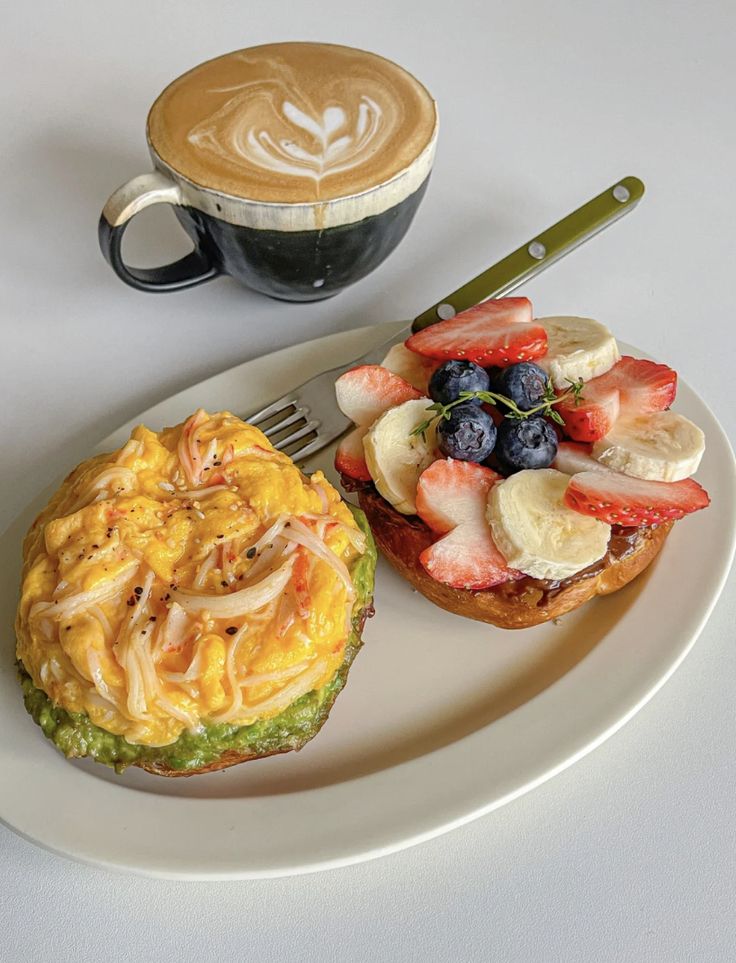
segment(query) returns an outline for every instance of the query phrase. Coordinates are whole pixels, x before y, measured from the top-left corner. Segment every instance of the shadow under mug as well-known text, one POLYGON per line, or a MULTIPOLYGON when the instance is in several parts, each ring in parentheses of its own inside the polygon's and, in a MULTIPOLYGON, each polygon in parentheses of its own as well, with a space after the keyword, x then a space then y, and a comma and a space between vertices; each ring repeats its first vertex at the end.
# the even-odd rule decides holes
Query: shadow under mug
POLYGON ((244 198, 197 185, 165 163, 150 144, 155 170, 133 178, 114 192, 105 205, 99 223, 99 241, 103 254, 118 276, 131 287, 150 292, 172 291, 197 285, 225 273, 247 286, 272 297, 292 301, 311 301, 330 297, 375 269, 403 239, 425 192, 433 161, 437 129, 431 140, 409 166, 389 180, 360 193, 329 200, 306 203, 273 203, 244 198), (127 226, 136 214, 153 204, 172 204, 177 217, 194 244, 194 250, 182 259, 160 267, 145 269, 128 266, 122 258, 122 240, 127 226))

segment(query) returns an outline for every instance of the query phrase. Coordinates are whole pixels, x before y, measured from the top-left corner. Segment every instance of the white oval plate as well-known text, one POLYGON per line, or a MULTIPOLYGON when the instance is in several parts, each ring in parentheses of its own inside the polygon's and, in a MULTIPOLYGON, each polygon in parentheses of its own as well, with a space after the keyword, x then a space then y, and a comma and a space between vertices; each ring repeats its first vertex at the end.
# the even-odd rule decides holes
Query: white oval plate
MULTIPOLYGON (((722 589, 735 550, 736 474, 731 447, 713 414, 682 381, 676 408, 703 427, 709 445, 698 476, 712 496, 713 507, 677 524, 658 560, 645 575, 615 595, 589 603, 559 622, 513 633, 455 617, 432 606, 382 562, 377 577, 375 618, 366 626, 365 645, 322 733, 302 751, 191 779, 164 779, 131 768, 122 777, 91 761, 67 762, 43 737, 23 709, 8 642, 0 670, 0 818, 21 835, 57 853, 99 865, 156 876, 195 879, 253 878, 305 873, 377 857, 428 839, 500 807, 573 763, 621 727, 669 677, 694 643, 722 589)), ((97 447, 108 450, 122 443, 133 424, 142 421, 155 428, 178 423, 199 406, 245 414, 313 374, 357 356, 398 328, 390 325, 340 333, 247 362, 184 391, 145 412, 97 447)), ((16 602, 21 535, 44 500, 40 497, 0 540, 2 624, 11 626, 16 602)), ((331 449, 312 461, 331 470, 331 449)))

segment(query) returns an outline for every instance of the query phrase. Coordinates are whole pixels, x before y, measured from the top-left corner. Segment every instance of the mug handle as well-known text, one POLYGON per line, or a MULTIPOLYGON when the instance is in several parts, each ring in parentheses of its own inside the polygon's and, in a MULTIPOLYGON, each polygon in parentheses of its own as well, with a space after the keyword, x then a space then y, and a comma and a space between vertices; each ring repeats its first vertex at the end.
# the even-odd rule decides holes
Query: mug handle
POLYGON ((115 191, 104 206, 98 226, 99 243, 103 254, 119 278, 132 287, 143 291, 154 292, 171 291, 191 287, 212 279, 221 273, 220 269, 207 252, 198 246, 189 254, 177 261, 154 268, 132 268, 124 263, 122 255, 122 239, 128 225, 134 216, 147 207, 161 203, 179 205, 183 204, 180 186, 159 170, 133 178, 115 191))

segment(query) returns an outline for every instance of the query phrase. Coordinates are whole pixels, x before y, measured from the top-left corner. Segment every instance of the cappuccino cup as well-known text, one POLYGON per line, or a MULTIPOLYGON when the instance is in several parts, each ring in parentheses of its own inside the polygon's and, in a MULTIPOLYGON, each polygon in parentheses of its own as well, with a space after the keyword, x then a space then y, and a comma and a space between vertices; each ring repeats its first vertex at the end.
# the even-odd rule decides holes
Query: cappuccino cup
POLYGON ((133 178, 115 191, 106 203, 99 222, 100 249, 118 276, 130 286, 146 291, 170 291, 193 286, 225 274, 266 295, 290 301, 311 301, 331 296, 375 269, 402 240, 426 191, 434 156, 438 125, 437 106, 426 88, 404 68, 375 54, 334 44, 289 41, 239 50, 198 65, 172 82, 157 98, 148 115, 147 138, 154 171, 133 178), (122 258, 122 237, 134 215, 154 204, 170 204, 195 247, 192 253, 173 263, 152 269, 132 268, 122 258))

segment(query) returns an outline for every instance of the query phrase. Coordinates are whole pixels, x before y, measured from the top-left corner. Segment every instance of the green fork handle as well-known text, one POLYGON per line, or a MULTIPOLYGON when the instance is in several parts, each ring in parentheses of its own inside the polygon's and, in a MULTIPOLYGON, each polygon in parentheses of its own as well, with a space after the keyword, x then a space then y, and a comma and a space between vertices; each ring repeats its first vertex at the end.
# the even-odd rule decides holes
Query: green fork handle
POLYGON ((622 179, 470 281, 426 310, 415 319, 411 328, 415 332, 452 316, 487 299, 505 296, 633 209, 645 193, 645 187, 641 179, 631 176, 622 179))

